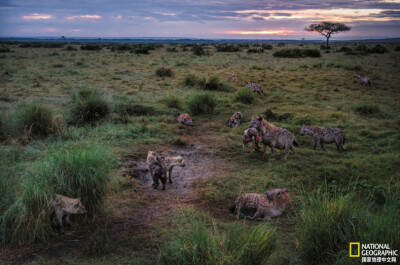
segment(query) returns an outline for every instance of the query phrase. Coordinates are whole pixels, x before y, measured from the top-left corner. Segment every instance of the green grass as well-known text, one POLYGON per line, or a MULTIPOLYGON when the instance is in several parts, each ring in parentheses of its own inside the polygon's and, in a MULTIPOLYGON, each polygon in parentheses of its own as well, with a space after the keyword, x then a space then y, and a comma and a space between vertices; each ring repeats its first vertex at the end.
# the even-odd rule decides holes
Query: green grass
POLYGON ((194 115, 205 114, 210 114, 214 113, 215 108, 217 104, 217 100, 215 99, 215 95, 214 95, 210 93, 198 93, 200 94, 196 94, 191 98, 187 101, 188 108, 190 112, 194 115))
POLYGON ((242 88, 242 89, 238 91, 235 95, 234 100, 236 102, 240 102, 246 104, 251 104, 255 102, 255 99, 254 92, 246 88, 242 88))

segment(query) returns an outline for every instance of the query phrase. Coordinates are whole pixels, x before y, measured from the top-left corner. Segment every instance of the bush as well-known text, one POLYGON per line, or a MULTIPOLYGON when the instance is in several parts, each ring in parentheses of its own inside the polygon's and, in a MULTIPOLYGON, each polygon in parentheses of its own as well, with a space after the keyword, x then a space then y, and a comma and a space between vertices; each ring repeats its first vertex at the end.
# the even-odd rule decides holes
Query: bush
POLYGON ((70 107, 70 111, 68 119, 68 123, 76 125, 92 124, 106 117, 110 112, 110 108, 108 103, 104 97, 104 95, 101 91, 94 89, 90 89, 84 88, 75 92, 72 96, 72 101, 70 107))
POLYGON ((156 75, 160 77, 166 77, 166 76, 168 77, 173 76, 174 73, 172 69, 166 66, 161 66, 156 69, 156 75))
POLYGON ((162 99, 162 103, 163 101, 167 107, 171 108, 182 109, 183 105, 183 103, 182 99, 174 95, 168 95, 168 96, 162 99))
POLYGON ((291 58, 310 57, 321 57, 321 54, 319 50, 315 49, 282 49, 278 51, 276 51, 273 55, 274 57, 291 58))
POLYGON ((175 233, 171 241, 163 245, 161 253, 161 262, 164 264, 210 264, 231 265, 250 264, 259 265, 266 264, 269 257, 273 252, 275 248, 275 232, 266 224, 261 224, 248 229, 242 222, 236 224, 224 233, 218 230, 214 222, 212 227, 208 228, 206 221, 202 220, 195 220, 189 228, 181 229, 175 233))
POLYGON ((81 197, 83 203, 88 211, 88 215, 93 221, 95 216, 103 211, 103 202, 106 196, 111 178, 111 171, 114 159, 110 154, 109 150, 97 145, 65 145, 51 152, 45 161, 41 162, 36 162, 29 168, 23 174, 17 188, 18 196, 13 203, 8 206, 6 210, 1 215, 0 223, 1 227, 0 232, 0 238, 3 244, 12 243, 27 244, 37 240, 43 241, 52 234, 50 227, 50 204, 53 193, 61 194, 72 198, 81 197))
POLYGON ((262 47, 262 49, 267 50, 272 50, 273 48, 273 46, 269 44, 263 44, 262 47))
POLYGON ((241 50, 239 46, 231 44, 224 44, 222 45, 218 45, 216 46, 216 50, 219 52, 237 52, 241 50))
POLYGON ((202 88, 206 90, 210 90, 227 92, 231 92, 235 90, 235 89, 232 85, 225 83, 221 82, 218 77, 214 76, 213 76, 204 82, 203 79, 198 79, 198 82, 197 82, 200 88, 202 88))
POLYGON ((200 78, 193 74, 189 74, 187 75, 186 75, 183 84, 184 82, 184 85, 191 87, 193 87, 200 82, 199 81, 200 78))
POLYGON ((77 49, 71 46, 67 46, 65 49, 65 50, 70 51, 77 51, 77 49))
POLYGON ((369 102, 359 102, 353 105, 353 107, 354 111, 358 114, 364 116, 376 116, 380 114, 381 112, 380 107, 369 102))
POLYGON ((368 49, 368 53, 374 53, 383 54, 389 52, 387 48, 379 44, 376 44, 375 46, 370 49, 368 49))
POLYGON ((394 51, 400 51, 400 46, 399 45, 395 47, 394 51))
POLYGON ((281 47, 285 46, 285 43, 279 43, 278 42, 277 47, 281 47))
POLYGON ((82 50, 93 50, 98 51, 102 49, 101 45, 95 44, 87 44, 85 45, 81 45, 80 48, 82 50))
POLYGON ((190 99, 188 100, 187 104, 190 111, 193 115, 203 114, 209 114, 213 113, 215 108, 217 104, 217 100, 216 100, 214 95, 210 93, 201 93, 195 95, 190 99))
POLYGON ((58 42, 25 42, 19 45, 21 46, 18 47, 27 48, 62 48, 64 45, 64 43, 58 42))
POLYGON ((129 52, 132 52, 130 53, 141 54, 149 54, 149 48, 137 48, 134 50, 129 52))
POLYGON ((13 120, 14 124, 14 131, 20 135, 25 135, 29 137, 38 138, 42 138, 46 137, 52 133, 52 110, 44 106, 40 103, 36 102, 30 103, 23 103, 22 105, 18 106, 17 110, 14 114, 13 120))
POLYGON ((303 208, 298 222, 296 227, 298 236, 300 254, 302 259, 305 264, 334 264, 338 254, 344 250, 348 250, 348 246, 349 242, 354 242, 360 240, 357 234, 357 229, 362 225, 362 221, 360 217, 364 214, 364 207, 359 203, 350 195, 331 198, 327 195, 315 194, 307 195, 308 199, 303 201, 303 208))
POLYGON ((193 54, 198 55, 196 56, 201 56, 205 55, 205 51, 204 51, 203 47, 196 45, 198 46, 193 46, 192 49, 193 54))
POLYGON ((251 104, 255 102, 255 99, 254 94, 251 90, 244 88, 243 88, 237 92, 234 97, 234 101, 236 102, 240 102, 246 104, 251 104))
POLYGON ((348 47, 344 46, 342 47, 337 51, 342 52, 352 52, 352 49, 348 47))
POLYGON ((174 47, 170 47, 172 48, 167 48, 166 51, 169 52, 178 52, 178 50, 174 47))
POLYGON ((12 51, 6 46, 0 46, 0 53, 7 53, 12 51))

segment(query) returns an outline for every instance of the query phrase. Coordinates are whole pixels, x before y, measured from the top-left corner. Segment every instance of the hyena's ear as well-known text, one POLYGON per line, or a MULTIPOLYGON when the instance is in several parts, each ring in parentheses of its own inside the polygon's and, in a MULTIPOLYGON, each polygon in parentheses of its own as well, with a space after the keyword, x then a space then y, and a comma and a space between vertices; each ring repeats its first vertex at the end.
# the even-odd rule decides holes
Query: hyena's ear
POLYGON ((258 120, 261 121, 264 119, 260 116, 258 120))
POLYGON ((285 188, 284 191, 287 192, 288 192, 288 188, 285 188))
POLYGON ((270 194, 267 190, 266 194, 268 198, 268 199, 272 201, 274 199, 272 195, 273 194, 270 194))

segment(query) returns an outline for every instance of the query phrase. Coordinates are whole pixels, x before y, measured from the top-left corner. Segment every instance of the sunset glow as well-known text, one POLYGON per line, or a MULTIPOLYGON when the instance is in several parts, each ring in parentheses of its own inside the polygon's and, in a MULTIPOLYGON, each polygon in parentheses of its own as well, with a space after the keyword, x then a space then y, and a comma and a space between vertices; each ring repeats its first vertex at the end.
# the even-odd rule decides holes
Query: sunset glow
POLYGON ((225 34, 231 34, 248 35, 286 35, 291 34, 294 32, 291 30, 261 30, 259 31, 226 31, 225 34))

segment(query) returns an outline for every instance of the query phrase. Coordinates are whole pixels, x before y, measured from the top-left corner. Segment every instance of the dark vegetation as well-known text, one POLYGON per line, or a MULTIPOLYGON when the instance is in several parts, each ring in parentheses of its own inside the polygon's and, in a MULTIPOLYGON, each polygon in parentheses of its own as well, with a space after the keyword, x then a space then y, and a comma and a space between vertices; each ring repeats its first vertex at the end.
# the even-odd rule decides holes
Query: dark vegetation
POLYGON ((321 54, 319 50, 315 49, 281 49, 281 50, 274 52, 273 55, 274 57, 291 58, 311 57, 321 57, 321 54))
POLYGON ((210 114, 214 113, 215 108, 217 104, 217 100, 215 99, 215 95, 214 95, 210 93, 198 93, 200 94, 196 94, 191 98, 187 101, 188 108, 193 115, 206 114, 210 114))

